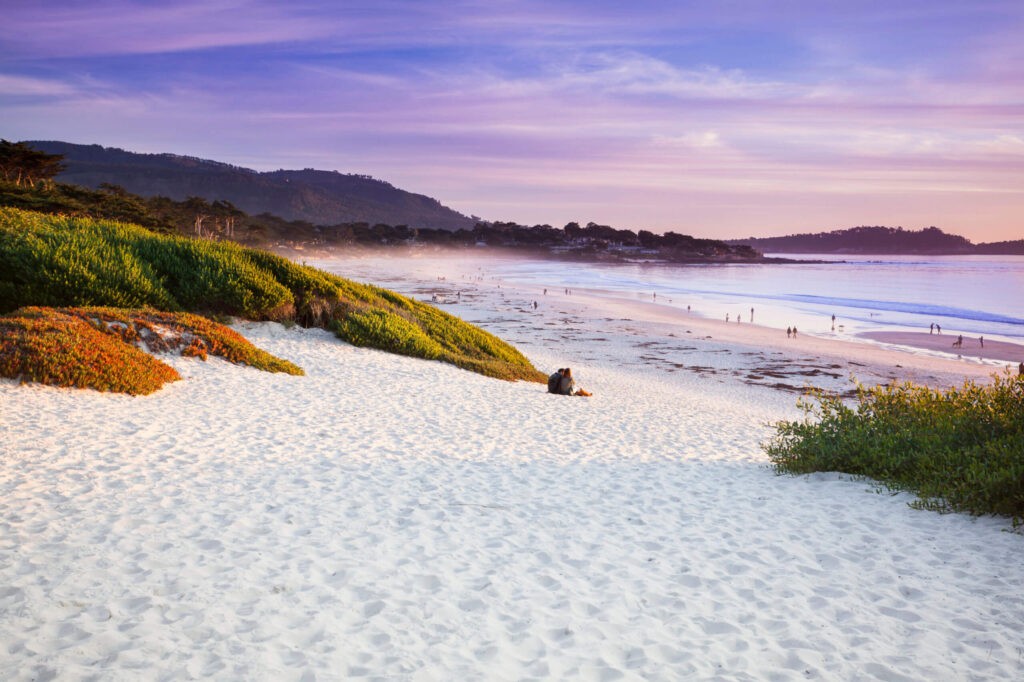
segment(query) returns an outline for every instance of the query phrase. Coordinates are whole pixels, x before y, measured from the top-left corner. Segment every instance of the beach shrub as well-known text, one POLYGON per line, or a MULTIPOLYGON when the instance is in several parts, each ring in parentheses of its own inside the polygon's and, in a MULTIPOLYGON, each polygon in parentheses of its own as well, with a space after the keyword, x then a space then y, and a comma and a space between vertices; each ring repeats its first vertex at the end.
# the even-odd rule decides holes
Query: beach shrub
POLYGON ((763 446, 778 473, 798 474, 819 471, 837 471, 875 479, 890 488, 918 494, 913 506, 926 509, 1000 515, 1011 518, 1015 526, 1024 523, 1024 376, 996 375, 988 386, 971 382, 942 391, 909 383, 867 389, 859 386, 856 406, 850 407, 838 396, 819 392, 800 401, 804 420, 777 422, 775 435, 763 446))
POLYGON ((161 235, 130 224, 39 213, 0 207, 0 314, 26 306, 151 308, 164 311, 240 316, 247 319, 289 322, 331 329, 343 340, 359 345, 426 359, 445 361, 485 375, 506 379, 542 382, 545 377, 516 349, 496 337, 438 309, 381 288, 357 283, 265 252, 228 243, 161 235))
POLYGON ((176 370, 139 349, 103 332, 79 317, 62 312, 41 308, 30 308, 0 317, 0 376, 27 382, 36 382, 55 386, 85 388, 138 395, 150 394, 167 383, 181 378, 176 370))
POLYGON ((372 345, 374 339, 385 339, 387 345, 382 350, 432 359, 439 359, 443 353, 441 346, 427 335, 420 326, 408 319, 391 311, 371 308, 356 311, 333 323, 333 328, 337 335, 355 345, 362 346, 372 345))
POLYGON ((182 355, 204 359, 211 355, 266 371, 302 375, 303 371, 291 362, 276 357, 256 347, 235 331, 209 319, 194 314, 108 308, 61 308, 28 307, 0 317, 0 376, 23 381, 141 395, 152 393, 166 383, 180 378, 176 370, 141 350, 140 344, 152 352, 181 351, 182 355))

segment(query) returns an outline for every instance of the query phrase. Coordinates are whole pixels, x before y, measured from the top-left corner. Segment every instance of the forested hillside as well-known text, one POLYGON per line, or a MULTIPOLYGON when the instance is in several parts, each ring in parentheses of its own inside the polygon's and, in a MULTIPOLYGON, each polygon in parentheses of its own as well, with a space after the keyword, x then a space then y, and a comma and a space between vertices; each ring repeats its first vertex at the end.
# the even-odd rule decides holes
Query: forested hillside
POLYGON ((728 239, 729 244, 744 244, 764 253, 834 253, 867 254, 1024 254, 1024 240, 976 244, 961 236, 947 233, 936 227, 930 227, 919 230, 906 230, 901 227, 869 226, 861 226, 846 229, 812 234, 808 233, 766 238, 728 239))
POLYGON ((54 141, 30 141, 25 144, 46 153, 63 155, 64 170, 55 178, 61 182, 96 189, 104 185, 114 185, 144 197, 163 196, 180 202, 194 196, 210 202, 228 202, 252 215, 269 213, 289 221, 300 221, 318 225, 359 222, 441 229, 473 228, 474 220, 442 205, 435 199, 403 190, 370 176, 309 169, 260 172, 215 161, 171 154, 141 154, 114 148, 54 141))

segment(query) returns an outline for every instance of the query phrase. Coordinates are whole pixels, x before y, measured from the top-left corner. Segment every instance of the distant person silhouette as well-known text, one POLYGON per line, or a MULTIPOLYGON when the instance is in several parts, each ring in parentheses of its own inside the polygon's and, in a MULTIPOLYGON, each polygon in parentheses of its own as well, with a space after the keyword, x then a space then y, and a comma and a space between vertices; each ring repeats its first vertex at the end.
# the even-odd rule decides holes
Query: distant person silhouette
POLYGON ((792 333, 792 328, 788 326, 786 330, 787 338, 790 338, 792 333))
POLYGON ((930 332, 928 333, 932 334, 934 333, 934 329, 935 325, 936 324, 932 323, 930 325, 930 332))

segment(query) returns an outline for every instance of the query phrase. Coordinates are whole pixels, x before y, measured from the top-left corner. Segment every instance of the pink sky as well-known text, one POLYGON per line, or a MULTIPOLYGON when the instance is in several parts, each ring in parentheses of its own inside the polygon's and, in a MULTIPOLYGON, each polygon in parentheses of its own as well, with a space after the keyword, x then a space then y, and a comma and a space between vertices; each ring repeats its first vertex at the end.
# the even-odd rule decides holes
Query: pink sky
POLYGON ((57 2, 8 9, 0 51, 0 135, 10 140, 53 139, 204 157, 260 169, 311 167, 369 174, 485 219, 561 225, 571 220, 724 238, 829 230, 857 225, 936 226, 980 242, 1024 238, 1024 6, 1018 2, 780 3, 765 11, 762 2, 680 7, 680 3, 560 2, 481 3, 477 2, 282 3, 214 0, 176 3, 158 9, 136 2, 57 2))

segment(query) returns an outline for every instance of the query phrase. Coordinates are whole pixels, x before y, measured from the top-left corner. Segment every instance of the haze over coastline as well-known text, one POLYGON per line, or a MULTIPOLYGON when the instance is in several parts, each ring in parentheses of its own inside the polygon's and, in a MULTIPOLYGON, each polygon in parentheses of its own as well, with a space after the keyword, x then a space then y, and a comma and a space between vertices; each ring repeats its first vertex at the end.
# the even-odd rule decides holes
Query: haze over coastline
POLYGON ((129 3, 18 5, 5 9, 6 35, 0 47, 0 112, 8 139, 55 139, 214 158, 262 170, 311 167, 366 173, 439 200, 464 214, 531 224, 579 220, 715 238, 775 235, 858 225, 939 226, 978 242, 1019 238, 1024 202, 1023 87, 1018 71, 1024 10, 1019 3, 912 2, 891 6, 800 2, 767 9, 756 3, 731 4, 729 11, 664 3, 628 7, 611 2, 506 5, 398 2, 372 8, 327 3, 286 6, 268 2, 202 3, 189 1, 157 9, 129 3))

